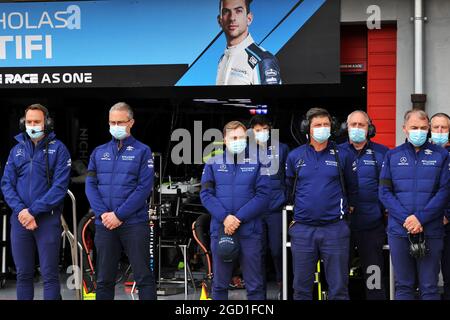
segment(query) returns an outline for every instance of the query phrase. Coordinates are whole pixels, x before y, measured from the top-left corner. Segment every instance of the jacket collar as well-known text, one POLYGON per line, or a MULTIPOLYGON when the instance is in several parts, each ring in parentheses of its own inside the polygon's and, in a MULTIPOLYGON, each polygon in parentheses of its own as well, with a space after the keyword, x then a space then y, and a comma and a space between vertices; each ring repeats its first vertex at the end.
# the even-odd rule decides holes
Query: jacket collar
POLYGON ((253 43, 254 43, 254 41, 252 37, 249 33, 246 39, 245 38, 242 42, 235 46, 229 47, 227 47, 225 51, 225 55, 233 55, 244 50, 253 43))
POLYGON ((321 154, 326 153, 333 149, 337 149, 338 147, 335 141, 329 140, 328 141, 326 148, 319 152, 315 150, 311 143, 308 142, 307 145, 308 150, 321 154))
POLYGON ((371 149, 373 152, 374 150, 373 142, 371 140, 367 140, 367 141, 363 148, 359 150, 356 149, 352 143, 351 144, 349 140, 346 142, 349 148, 354 152, 362 154, 368 149, 371 149))
MULTIPOLYGON (((126 138, 122 140, 123 146, 124 147, 132 145, 137 140, 131 135, 126 138)), ((112 145, 117 147, 119 143, 119 140, 112 138, 111 143, 110 141, 111 145, 112 145)))
MULTIPOLYGON (((405 144, 406 148, 416 154, 416 149, 414 145, 412 145, 406 138, 405 144)), ((419 152, 417 152, 417 154, 421 153, 423 150, 428 148, 432 147, 432 144, 428 141, 427 141, 419 148, 419 152)))
MULTIPOLYGON (((30 145, 34 143, 31 140, 31 139, 26 132, 23 132, 15 136, 15 140, 19 142, 20 143, 25 144, 25 145, 29 143, 30 145)), ((47 142, 49 142, 55 139, 56 138, 56 134, 53 132, 51 132, 45 136, 42 140, 40 140, 36 146, 36 148, 39 148, 47 142)))

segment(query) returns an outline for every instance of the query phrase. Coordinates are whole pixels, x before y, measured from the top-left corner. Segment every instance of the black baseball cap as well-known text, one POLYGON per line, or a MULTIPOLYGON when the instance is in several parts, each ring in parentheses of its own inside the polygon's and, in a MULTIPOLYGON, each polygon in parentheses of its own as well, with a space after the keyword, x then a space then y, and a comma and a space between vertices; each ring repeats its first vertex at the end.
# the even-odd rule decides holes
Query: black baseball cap
POLYGON ((240 245, 236 233, 232 235, 228 235, 224 233, 224 228, 223 226, 219 229, 219 233, 217 249, 217 254, 223 261, 228 263, 237 260, 239 256, 240 250, 240 245))

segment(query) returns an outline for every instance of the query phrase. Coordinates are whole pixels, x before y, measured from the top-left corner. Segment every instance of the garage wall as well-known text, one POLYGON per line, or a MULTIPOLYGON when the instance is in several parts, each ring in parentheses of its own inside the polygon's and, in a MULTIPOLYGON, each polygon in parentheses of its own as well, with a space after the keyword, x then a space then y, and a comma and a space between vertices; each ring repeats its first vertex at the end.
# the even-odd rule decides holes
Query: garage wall
MULTIPOLYGON (((414 14, 414 0, 341 0, 341 23, 358 23, 365 22, 369 16, 366 12, 369 5, 378 5, 381 9, 382 28, 388 27, 390 23, 395 22, 397 26, 397 35, 396 106, 396 145, 403 143, 405 137, 402 132, 403 116, 405 112, 411 108, 411 96, 414 86, 414 27, 411 18, 414 14)), ((444 0, 425 0, 425 14, 428 20, 425 26, 425 50, 424 54, 425 60, 425 92, 428 97, 427 112, 431 114, 441 111, 450 113, 450 61, 450 1, 444 0)))

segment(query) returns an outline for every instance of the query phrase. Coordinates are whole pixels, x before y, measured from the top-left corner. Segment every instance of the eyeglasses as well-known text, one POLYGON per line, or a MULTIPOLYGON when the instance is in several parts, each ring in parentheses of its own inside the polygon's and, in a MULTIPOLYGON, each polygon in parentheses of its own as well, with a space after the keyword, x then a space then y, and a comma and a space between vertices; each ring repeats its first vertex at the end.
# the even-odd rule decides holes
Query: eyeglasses
POLYGON ((109 125, 112 126, 125 126, 129 121, 130 123, 131 119, 127 121, 109 121, 109 125))

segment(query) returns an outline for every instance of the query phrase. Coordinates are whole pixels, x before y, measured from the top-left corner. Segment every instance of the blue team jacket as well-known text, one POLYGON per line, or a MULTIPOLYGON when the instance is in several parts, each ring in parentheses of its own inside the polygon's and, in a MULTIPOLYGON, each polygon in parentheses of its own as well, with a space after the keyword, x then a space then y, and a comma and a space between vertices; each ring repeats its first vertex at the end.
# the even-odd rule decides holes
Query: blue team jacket
POLYGON ((442 222, 445 208, 448 204, 449 188, 449 153, 443 148, 432 144, 427 141, 417 154, 411 143, 407 142, 387 152, 384 160, 380 178, 379 195, 382 202, 388 210, 388 234, 396 236, 407 237, 407 231, 403 226, 404 222, 408 216, 414 214, 422 225, 426 236, 431 237, 442 237, 444 231, 442 222))
POLYGON ((223 154, 210 159, 205 165, 201 180, 202 188, 200 193, 201 201, 204 206, 212 216, 210 228, 210 232, 212 236, 217 236, 219 228, 223 225, 224 219, 230 214, 234 215, 242 222, 237 232, 239 236, 248 236, 262 233, 262 214, 267 210, 270 200, 270 179, 267 172, 267 168, 261 165, 258 161, 254 161, 254 157, 243 159, 243 163, 236 163, 234 158, 228 151, 223 154))
POLYGON ((114 212, 118 218, 126 225, 147 222, 149 221, 147 200, 152 192, 154 175, 154 169, 152 153, 150 148, 146 145, 138 141, 134 137, 130 136, 123 140, 123 147, 118 151, 118 141, 114 139, 107 143, 96 148, 91 155, 88 170, 88 175, 86 179, 86 194, 92 209, 96 216, 96 224, 101 225, 101 215, 106 212, 114 212))
POLYGON ((352 165, 352 160, 348 152, 343 147, 334 145, 334 142, 329 142, 328 147, 317 153, 310 144, 303 145, 295 149, 289 153, 286 165, 286 181, 289 193, 291 193, 293 188, 296 173, 298 173, 298 177, 296 186, 294 204, 294 220, 303 224, 312 225, 325 225, 344 217, 348 210, 348 205, 354 206, 357 189, 356 170, 352 165), (343 194, 338 167, 333 146, 337 151, 341 168, 345 181, 345 187, 348 195, 343 194))
POLYGON ((20 211, 27 208, 32 215, 36 217, 46 214, 62 214, 63 201, 66 196, 70 179, 71 167, 71 160, 70 155, 65 145, 60 141, 56 139, 56 135, 52 132, 43 139, 35 146, 26 133, 19 134, 14 138, 19 142, 12 149, 5 167, 3 176, 1 182, 2 191, 6 202, 12 210, 12 214, 17 216, 20 211), (50 182, 50 188, 48 184, 45 150, 46 143, 48 143, 48 159, 50 182))
POLYGON ((383 145, 369 141, 361 151, 356 150, 351 143, 347 142, 340 145, 349 152, 357 168, 358 190, 356 198, 355 209, 350 216, 352 229, 356 231, 373 229, 383 224, 384 208, 379 200, 378 193, 379 177, 384 157, 389 149, 383 145))
POLYGON ((283 143, 274 144, 266 146, 266 150, 264 150, 263 157, 260 156, 262 164, 268 167, 268 172, 270 176, 270 187, 271 193, 269 206, 266 210, 265 214, 280 214, 282 209, 285 205, 287 200, 287 194, 285 180, 285 165, 289 151, 289 147, 283 143))

